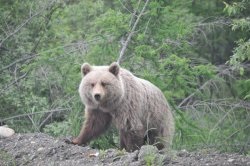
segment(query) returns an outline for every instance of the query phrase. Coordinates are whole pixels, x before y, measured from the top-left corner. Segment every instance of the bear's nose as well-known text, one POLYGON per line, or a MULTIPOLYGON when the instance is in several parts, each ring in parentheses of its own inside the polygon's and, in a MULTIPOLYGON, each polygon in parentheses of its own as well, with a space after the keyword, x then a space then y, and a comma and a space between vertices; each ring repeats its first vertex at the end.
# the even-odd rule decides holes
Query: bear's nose
POLYGON ((96 101, 100 101, 101 95, 99 94, 95 94, 94 97, 96 101))

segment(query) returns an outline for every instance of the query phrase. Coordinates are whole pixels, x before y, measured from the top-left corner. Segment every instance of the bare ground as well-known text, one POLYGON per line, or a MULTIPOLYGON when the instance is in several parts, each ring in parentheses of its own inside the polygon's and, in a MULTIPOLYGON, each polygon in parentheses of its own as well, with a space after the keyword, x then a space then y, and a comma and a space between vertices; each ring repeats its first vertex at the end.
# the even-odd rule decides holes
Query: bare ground
POLYGON ((154 146, 144 146, 138 151, 131 153, 114 149, 105 150, 105 151, 93 149, 89 147, 84 147, 68 144, 61 139, 57 139, 42 133, 32 133, 28 134, 16 134, 9 138, 4 138, 0 139, 0 166, 14 165, 41 166, 81 166, 93 166, 97 165, 99 166, 112 165, 119 166, 130 165, 134 166, 145 165, 172 165, 181 166, 185 165, 200 166, 206 165, 211 166, 229 166, 233 165, 242 166, 250 166, 250 157, 237 154, 228 154, 208 151, 204 152, 192 152, 182 151, 166 155, 161 153, 154 146))

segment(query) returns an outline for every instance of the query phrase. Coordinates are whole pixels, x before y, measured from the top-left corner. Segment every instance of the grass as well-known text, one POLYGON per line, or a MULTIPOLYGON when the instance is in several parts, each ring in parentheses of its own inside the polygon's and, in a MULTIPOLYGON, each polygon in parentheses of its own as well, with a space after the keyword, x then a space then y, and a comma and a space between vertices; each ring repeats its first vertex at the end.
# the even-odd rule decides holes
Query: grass
POLYGON ((3 150, 0 149, 0 165, 3 166, 16 166, 16 163, 13 157, 14 156, 9 155, 8 153, 3 150))

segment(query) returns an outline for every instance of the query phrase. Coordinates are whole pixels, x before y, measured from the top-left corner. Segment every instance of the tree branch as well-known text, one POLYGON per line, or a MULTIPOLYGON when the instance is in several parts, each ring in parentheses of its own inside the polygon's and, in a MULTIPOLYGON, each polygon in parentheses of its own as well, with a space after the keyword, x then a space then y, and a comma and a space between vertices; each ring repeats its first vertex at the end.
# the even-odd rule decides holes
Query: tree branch
POLYGON ((10 117, 2 119, 2 121, 0 118, 0 122, 3 122, 14 119, 19 118, 27 117, 28 116, 38 114, 48 113, 57 112, 69 110, 69 108, 60 108, 62 109, 57 109, 46 111, 42 111, 30 113, 23 114, 10 117))
POLYGON ((35 17, 41 13, 43 12, 41 11, 37 13, 36 13, 27 19, 20 25, 11 33, 9 34, 1 41, 0 46, 1 47, 4 42, 8 39, 14 35, 18 32, 27 24, 35 17))
POLYGON ((2 68, 0 71, 1 72, 4 70, 9 68, 17 63, 31 59, 37 56, 35 55, 31 55, 33 56, 28 56, 21 58, 17 60, 2 68))
POLYGON ((122 49, 121 49, 119 57, 117 61, 118 64, 120 64, 122 59, 124 55, 128 45, 130 41, 132 36, 133 36, 134 33, 138 23, 146 8, 148 4, 149 0, 147 0, 144 5, 135 22, 130 32, 129 33, 127 38, 124 44, 123 45, 122 49))
POLYGON ((210 83, 211 83, 212 80, 209 80, 202 85, 202 86, 195 90, 197 91, 194 92, 184 99, 182 101, 178 106, 179 109, 181 107, 190 99, 199 91, 203 89, 205 88, 203 87, 205 87, 210 83))
POLYGON ((5 88, 0 91, 0 95, 1 94, 10 87, 22 79, 23 79, 27 76, 28 72, 26 72, 26 73, 16 79, 6 86, 5 88))
POLYGON ((30 17, 23 22, 23 23, 18 26, 17 27, 14 31, 8 34, 7 35, 4 39, 0 41, 0 48, 2 47, 3 43, 18 32, 27 24, 35 17, 39 15, 45 10, 49 7, 50 7, 53 2, 53 0, 50 4, 43 8, 39 11, 36 13, 32 15, 30 15, 30 17))
MULTIPOLYGON (((216 84, 213 81, 213 79, 211 79, 207 81, 203 84, 197 89, 192 93, 181 101, 181 102, 178 106, 178 108, 180 108, 184 106, 184 104, 186 104, 189 100, 193 98, 196 93, 204 89, 207 85, 211 85, 212 83, 216 84)), ((215 75, 219 77, 227 76, 233 79, 236 79, 232 73, 231 72, 233 71, 231 67, 229 66, 223 65, 219 65, 221 66, 217 66, 217 71, 219 72, 215 75)), ((245 68, 249 68, 249 66, 244 66, 245 68)))

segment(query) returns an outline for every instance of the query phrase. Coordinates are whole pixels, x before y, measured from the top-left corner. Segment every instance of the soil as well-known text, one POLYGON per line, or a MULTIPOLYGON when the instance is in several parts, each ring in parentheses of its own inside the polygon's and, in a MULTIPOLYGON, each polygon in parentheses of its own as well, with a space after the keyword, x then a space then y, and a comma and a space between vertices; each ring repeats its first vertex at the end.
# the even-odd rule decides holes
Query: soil
POLYGON ((233 165, 242 166, 250 166, 250 156, 245 156, 237 154, 228 154, 212 151, 188 152, 184 150, 177 152, 172 152, 167 154, 157 150, 154 146, 143 146, 141 149, 131 153, 115 149, 102 150, 92 149, 87 146, 84 147, 65 143, 63 139, 54 138, 48 135, 41 133, 31 133, 27 134, 16 134, 8 138, 0 138, 0 165, 3 166, 11 165, 44 166, 102 166, 110 165, 121 166, 127 165, 131 166, 150 165, 156 165, 197 166, 229 166, 233 165))

